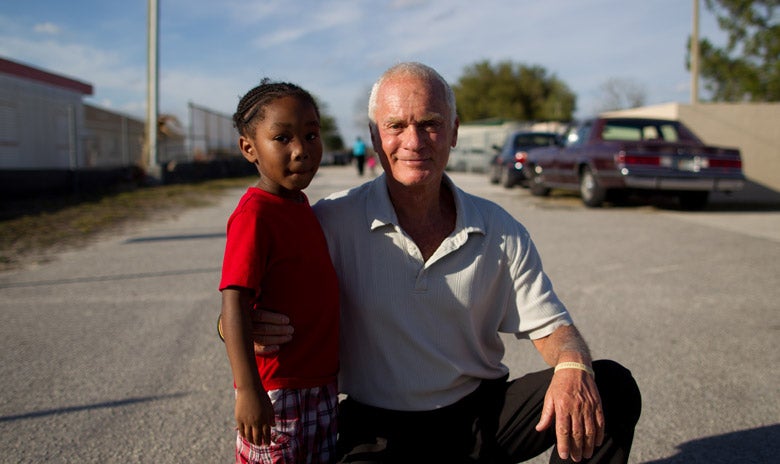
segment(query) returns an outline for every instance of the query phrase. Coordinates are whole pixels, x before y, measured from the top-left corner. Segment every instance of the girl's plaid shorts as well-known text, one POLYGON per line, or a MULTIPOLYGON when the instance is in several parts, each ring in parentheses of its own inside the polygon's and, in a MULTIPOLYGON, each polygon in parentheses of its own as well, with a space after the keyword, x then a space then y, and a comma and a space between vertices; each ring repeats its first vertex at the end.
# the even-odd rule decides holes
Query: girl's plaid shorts
POLYGON ((236 463, 247 464, 296 464, 301 463, 314 464, 335 462, 337 429, 336 423, 338 396, 336 382, 324 386, 306 389, 286 389, 272 390, 267 392, 274 407, 276 424, 271 431, 272 445, 257 446, 250 443, 237 434, 236 449, 236 463))

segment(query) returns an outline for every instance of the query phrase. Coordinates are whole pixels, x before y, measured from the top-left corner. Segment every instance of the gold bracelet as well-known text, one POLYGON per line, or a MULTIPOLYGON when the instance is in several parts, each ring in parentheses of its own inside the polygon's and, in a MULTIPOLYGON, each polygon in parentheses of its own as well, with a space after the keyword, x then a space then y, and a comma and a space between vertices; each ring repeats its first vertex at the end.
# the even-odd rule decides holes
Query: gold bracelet
POLYGON ((578 369, 586 372, 595 378, 595 374, 594 370, 590 367, 584 364, 576 362, 563 362, 556 365, 554 371, 555 372, 561 369, 578 369))

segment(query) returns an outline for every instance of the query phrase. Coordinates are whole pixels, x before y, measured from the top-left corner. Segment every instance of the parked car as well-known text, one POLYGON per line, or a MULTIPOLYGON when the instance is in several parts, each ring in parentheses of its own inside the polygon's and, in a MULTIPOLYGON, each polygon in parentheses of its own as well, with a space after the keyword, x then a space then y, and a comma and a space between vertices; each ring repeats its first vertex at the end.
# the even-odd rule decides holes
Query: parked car
POLYGON ((558 143, 559 135, 551 132, 540 132, 516 131, 508 135, 502 147, 493 146, 497 153, 491 160, 488 171, 490 183, 500 184, 506 188, 511 188, 517 185, 527 186, 527 179, 523 172, 528 150, 538 147, 554 146, 558 143))
POLYGON ((572 127, 559 146, 531 150, 528 155, 525 170, 531 193, 538 196, 546 196, 553 188, 578 191, 586 206, 599 207, 609 198, 618 199, 631 192, 646 192, 676 195, 682 208, 691 210, 704 209, 712 191, 731 192, 741 190, 744 184, 741 156, 738 149, 706 145, 682 123, 674 120, 640 118, 602 117, 589 120, 572 127))

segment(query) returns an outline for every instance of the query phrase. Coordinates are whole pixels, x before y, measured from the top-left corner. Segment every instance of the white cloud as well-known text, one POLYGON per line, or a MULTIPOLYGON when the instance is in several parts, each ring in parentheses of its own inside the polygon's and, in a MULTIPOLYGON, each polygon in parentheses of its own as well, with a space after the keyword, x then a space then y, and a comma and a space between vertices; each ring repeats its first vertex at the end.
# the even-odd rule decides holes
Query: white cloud
MULTIPOLYGON (((284 0, 268 0, 260 2, 248 2, 241 0, 225 2, 222 6, 226 15, 229 19, 241 25, 252 24, 256 24, 268 20, 272 17, 282 12, 294 9, 295 3, 284 0)), ((209 1, 208 3, 213 6, 213 2, 209 1)))
POLYGON ((76 79, 90 83, 114 89, 122 89, 127 90, 138 89, 145 77, 145 68, 126 64, 121 57, 112 51, 108 51, 89 45, 70 43, 48 39, 41 41, 36 41, 13 37, 5 37, 0 42, 0 53, 32 64, 45 63, 44 69, 60 74, 64 74, 76 79))
POLYGON ((254 40, 252 42, 255 47, 261 49, 266 49, 297 40, 310 32, 307 27, 294 28, 288 28, 271 33, 262 35, 254 40))
POLYGON ((34 32, 49 35, 58 35, 61 31, 60 27, 53 23, 49 22, 40 23, 36 24, 33 28, 34 32))
POLYGON ((413 7, 420 5, 423 5, 429 1, 427 0, 392 0, 390 3, 390 7, 394 9, 403 9, 413 7))
POLYGON ((354 25, 361 19, 360 9, 353 7, 348 3, 317 3, 304 11, 311 21, 300 21, 300 16, 298 12, 293 13, 287 12, 269 13, 268 17, 257 17, 254 24, 260 30, 266 29, 265 25, 274 25, 270 33, 262 34, 251 43, 259 49, 266 49, 297 41, 304 37, 316 37, 324 40, 313 40, 301 46, 314 49, 312 44, 323 45, 328 43, 330 39, 326 33, 338 32, 338 28, 345 28, 354 29, 354 25))
POLYGON ((227 114, 233 113, 241 95, 257 83, 244 84, 236 77, 229 73, 219 74, 200 73, 192 70, 177 69, 163 72, 159 80, 160 97, 159 108, 161 112, 175 114, 185 125, 188 120, 187 110, 189 102, 227 114))

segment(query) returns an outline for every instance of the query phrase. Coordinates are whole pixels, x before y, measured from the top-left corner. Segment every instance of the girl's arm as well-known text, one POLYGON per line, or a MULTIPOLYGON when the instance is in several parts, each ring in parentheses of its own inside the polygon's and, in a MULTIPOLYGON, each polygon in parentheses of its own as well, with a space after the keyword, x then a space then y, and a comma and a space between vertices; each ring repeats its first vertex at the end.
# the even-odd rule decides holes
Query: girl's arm
POLYGON ((227 354, 230 362, 236 389, 236 398, 235 415, 238 432, 248 441, 256 445, 271 444, 271 427, 275 425, 273 408, 259 376, 250 331, 251 324, 250 313, 254 292, 243 288, 227 288, 222 291, 222 326, 227 354))

